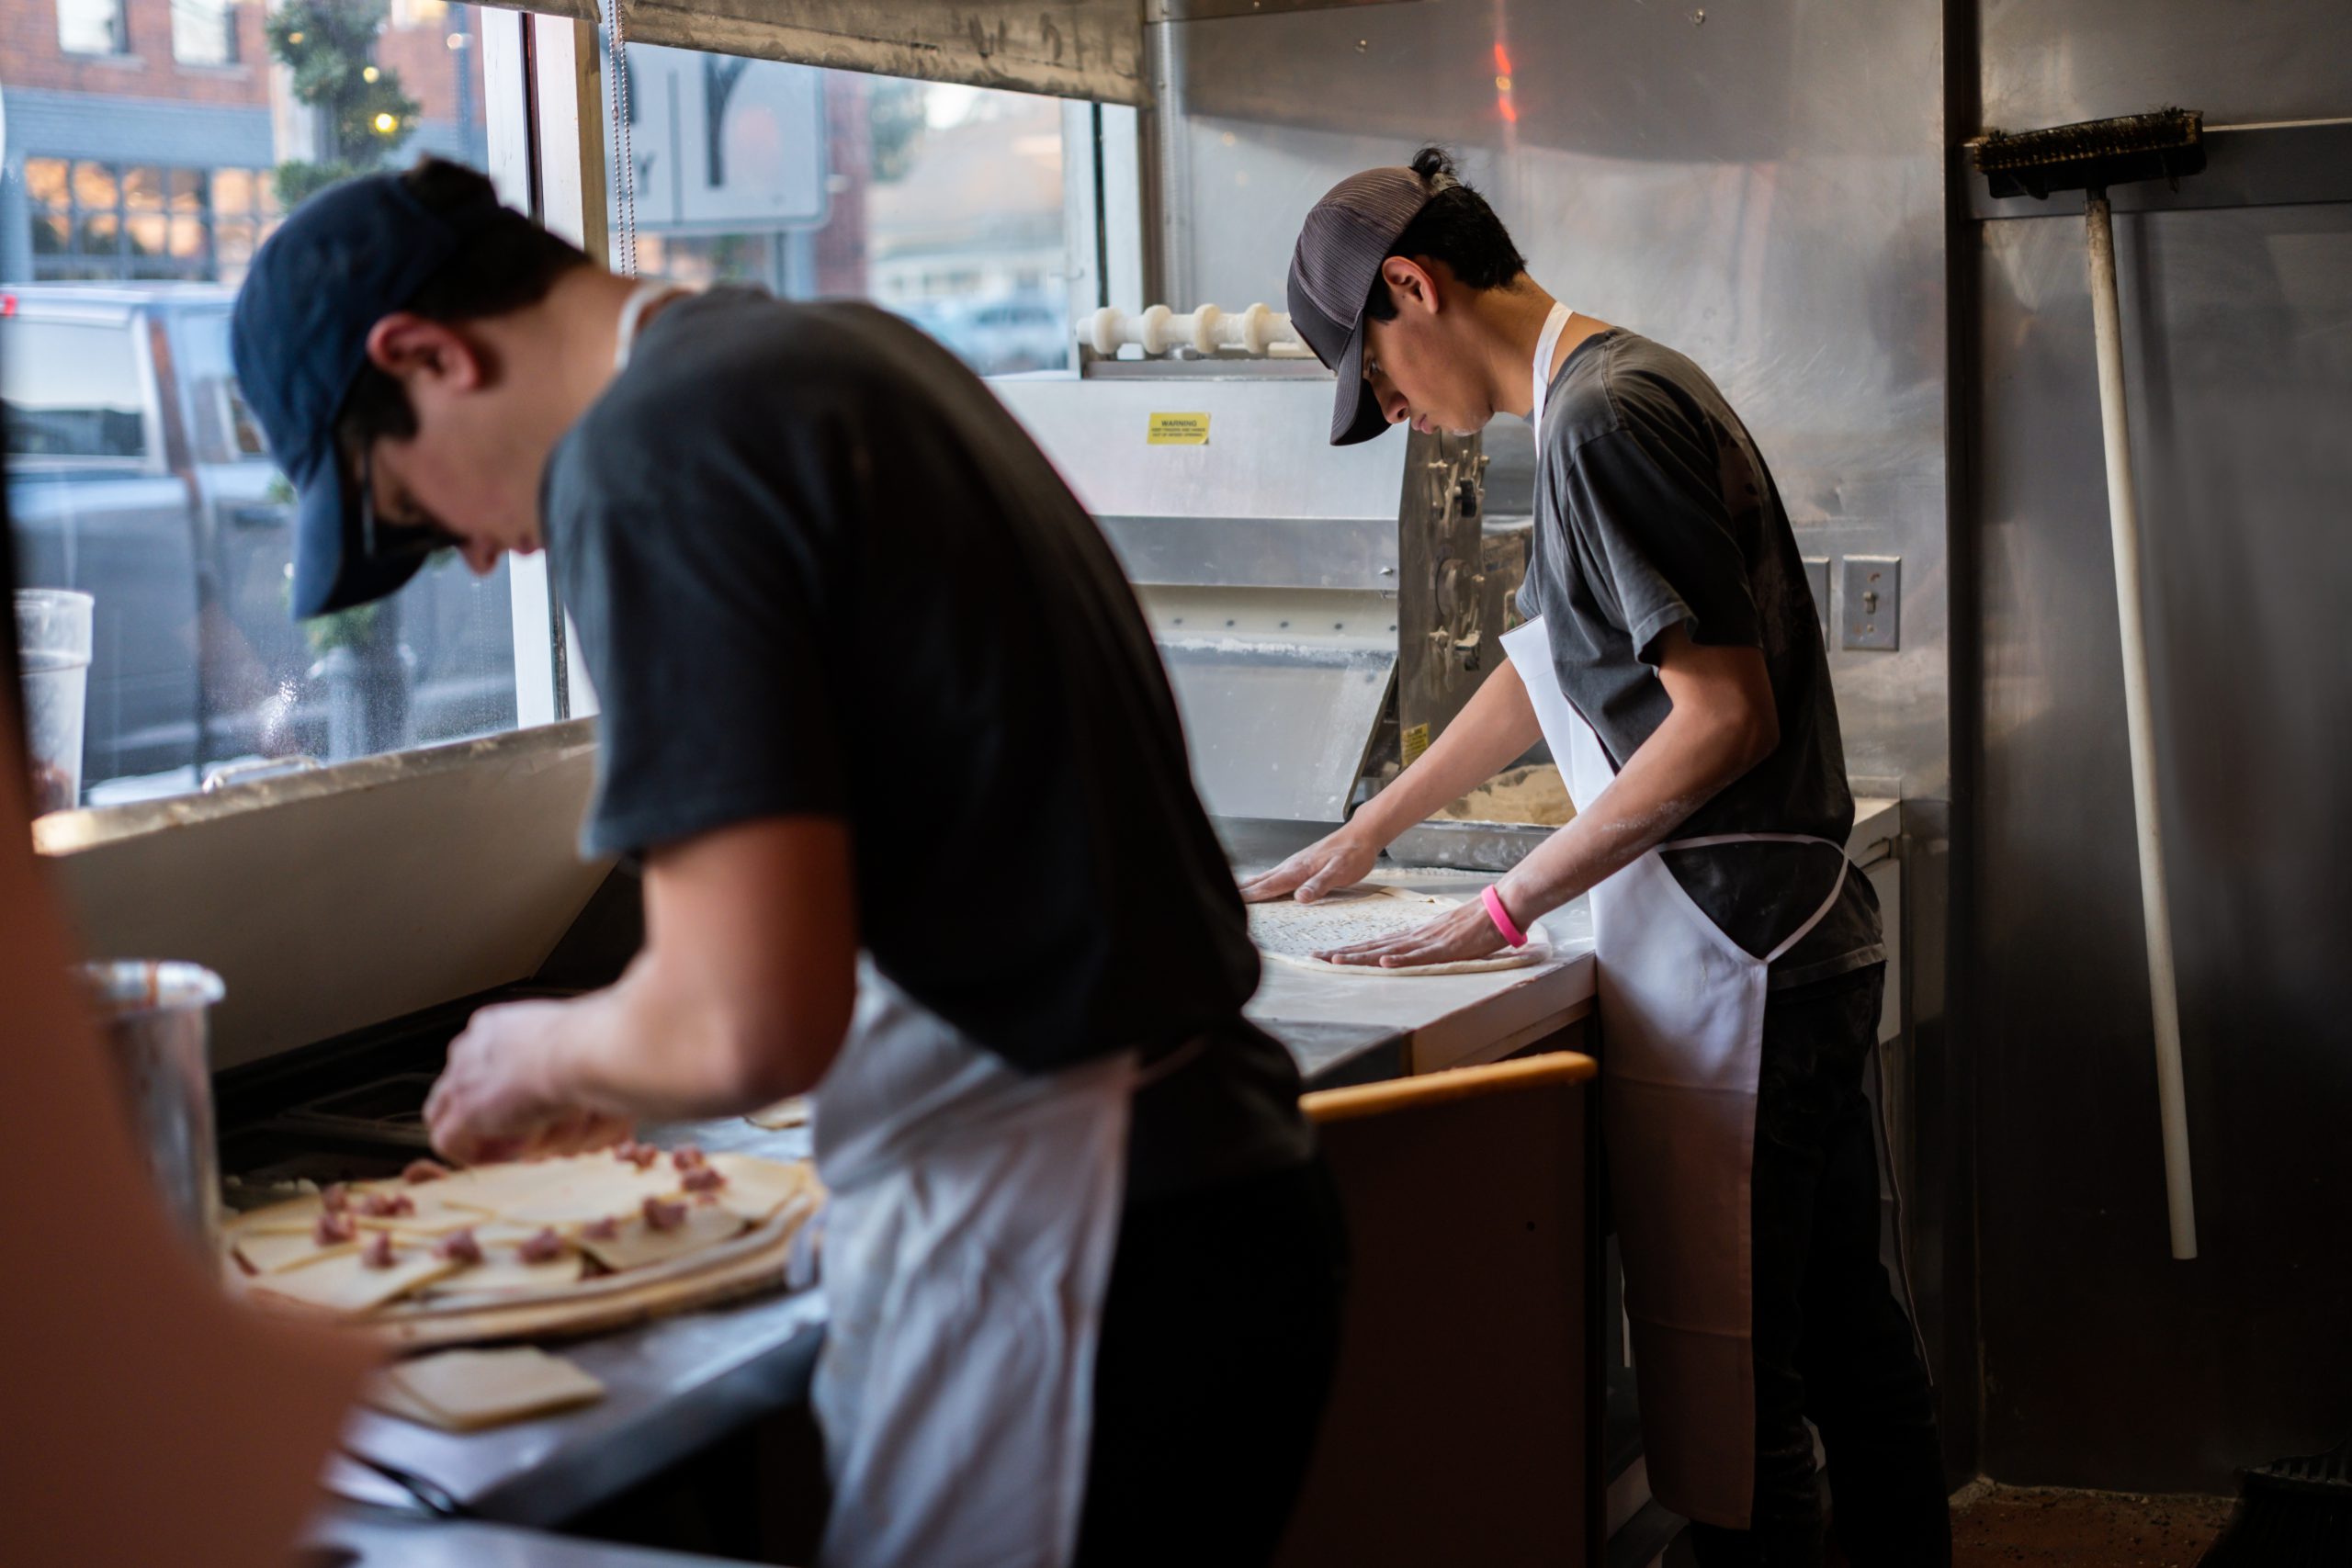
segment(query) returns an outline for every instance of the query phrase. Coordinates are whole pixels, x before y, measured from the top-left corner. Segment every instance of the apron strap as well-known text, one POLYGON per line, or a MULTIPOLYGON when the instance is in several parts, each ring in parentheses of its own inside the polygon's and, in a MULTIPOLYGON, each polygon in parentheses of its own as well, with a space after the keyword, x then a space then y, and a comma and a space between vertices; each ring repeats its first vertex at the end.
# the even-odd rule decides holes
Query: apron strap
POLYGON ((1828 914, 1841 896, 1851 863, 1842 846, 1816 836, 1783 833, 1724 833, 1667 840, 1656 846, 1657 852, 1756 842, 1781 842, 1819 845, 1838 852, 1840 870, 1828 895, 1812 915, 1759 961, 1768 965, 1781 957, 1814 930, 1828 914))
POLYGON ((1837 903, 1842 892, 1851 863, 1840 853, 1838 874, 1828 896, 1810 917, 1761 960, 1769 965, 1782 956, 1815 929, 1837 903))

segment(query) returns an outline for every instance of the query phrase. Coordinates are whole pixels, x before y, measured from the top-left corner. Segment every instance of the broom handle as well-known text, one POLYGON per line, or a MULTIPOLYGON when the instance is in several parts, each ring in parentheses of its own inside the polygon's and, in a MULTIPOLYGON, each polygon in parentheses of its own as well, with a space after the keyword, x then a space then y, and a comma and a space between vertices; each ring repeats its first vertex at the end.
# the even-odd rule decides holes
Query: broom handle
POLYGON ((2086 202, 2089 291, 2093 310, 2137 839, 2157 1070, 2172 1253, 2177 1259, 2193 1259, 2198 1255, 2189 1145, 2185 1106, 2176 975, 2160 828, 2159 799, 2139 539, 2126 406, 2110 208, 2104 190, 2092 190, 2086 202))

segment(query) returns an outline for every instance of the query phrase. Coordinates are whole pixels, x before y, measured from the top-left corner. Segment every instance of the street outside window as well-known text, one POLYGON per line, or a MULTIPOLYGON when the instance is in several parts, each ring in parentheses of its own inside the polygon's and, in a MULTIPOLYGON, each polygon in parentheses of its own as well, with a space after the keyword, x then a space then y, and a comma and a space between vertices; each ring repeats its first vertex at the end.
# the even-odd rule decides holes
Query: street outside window
POLYGON ((164 6, 131 0, 142 52, 125 55, 119 7, 60 0, 58 32, 0 35, 0 76, 7 91, 6 163, 0 174, 0 434, 5 436, 8 512, 21 588, 73 590, 91 596, 78 804, 104 805, 186 792, 260 763, 326 763, 513 728, 516 716, 513 620, 506 570, 476 580, 454 558, 435 563, 391 601, 304 624, 289 619, 291 496, 236 386, 229 349, 229 310, 255 249, 298 202, 356 171, 403 167, 423 152, 486 163, 477 16, 465 6, 406 0, 401 22, 379 0, 283 0, 267 9, 214 0, 170 0, 168 53, 164 6), (345 85, 352 101, 291 99, 299 80, 345 85), (288 52, 301 52, 312 72, 277 69, 288 52))
POLYGON ((1060 99, 633 43, 626 45, 626 115, 615 119, 622 77, 606 67, 608 130, 626 126, 626 157, 608 150, 615 263, 624 264, 633 231, 637 270, 693 284, 751 281, 786 298, 861 297, 910 318, 985 375, 1066 365, 1069 353, 1060 99))

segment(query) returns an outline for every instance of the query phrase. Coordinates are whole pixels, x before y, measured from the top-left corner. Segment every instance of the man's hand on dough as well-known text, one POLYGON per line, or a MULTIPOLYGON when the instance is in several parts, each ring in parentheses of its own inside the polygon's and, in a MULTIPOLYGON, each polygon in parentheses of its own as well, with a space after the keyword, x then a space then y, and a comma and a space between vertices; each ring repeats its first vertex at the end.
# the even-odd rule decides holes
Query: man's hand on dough
POLYGON ((427 1100, 425 1116, 436 1151, 468 1164, 582 1152, 620 1142, 632 1133, 630 1122, 569 1103, 552 1078, 549 1045, 569 1004, 528 1001, 479 1010, 449 1049, 447 1066, 427 1100))
POLYGON ((1240 891, 1245 903, 1265 902, 1289 896, 1300 903, 1310 903, 1360 883, 1376 864, 1380 847, 1345 826, 1272 869, 1241 883, 1240 891))
POLYGON ((1382 938, 1315 953, 1315 957, 1336 964, 1394 968, 1469 961, 1491 956, 1507 946, 1482 903, 1475 901, 1459 906, 1419 926, 1382 938))

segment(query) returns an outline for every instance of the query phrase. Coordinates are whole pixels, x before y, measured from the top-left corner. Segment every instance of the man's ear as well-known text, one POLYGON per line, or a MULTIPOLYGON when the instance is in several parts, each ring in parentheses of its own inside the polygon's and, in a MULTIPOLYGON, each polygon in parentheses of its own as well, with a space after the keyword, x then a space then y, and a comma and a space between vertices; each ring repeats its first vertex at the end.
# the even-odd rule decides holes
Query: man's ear
POLYGON ((481 385, 486 377, 481 351, 462 333, 447 323, 410 312, 396 312, 376 321, 365 344, 369 363, 404 385, 418 379, 435 381, 452 390, 470 390, 481 385))
POLYGON ((1408 257, 1391 255, 1383 262, 1381 273, 1400 310, 1409 304, 1426 312, 1434 313, 1439 307, 1439 293, 1433 274, 1420 263, 1408 257))

